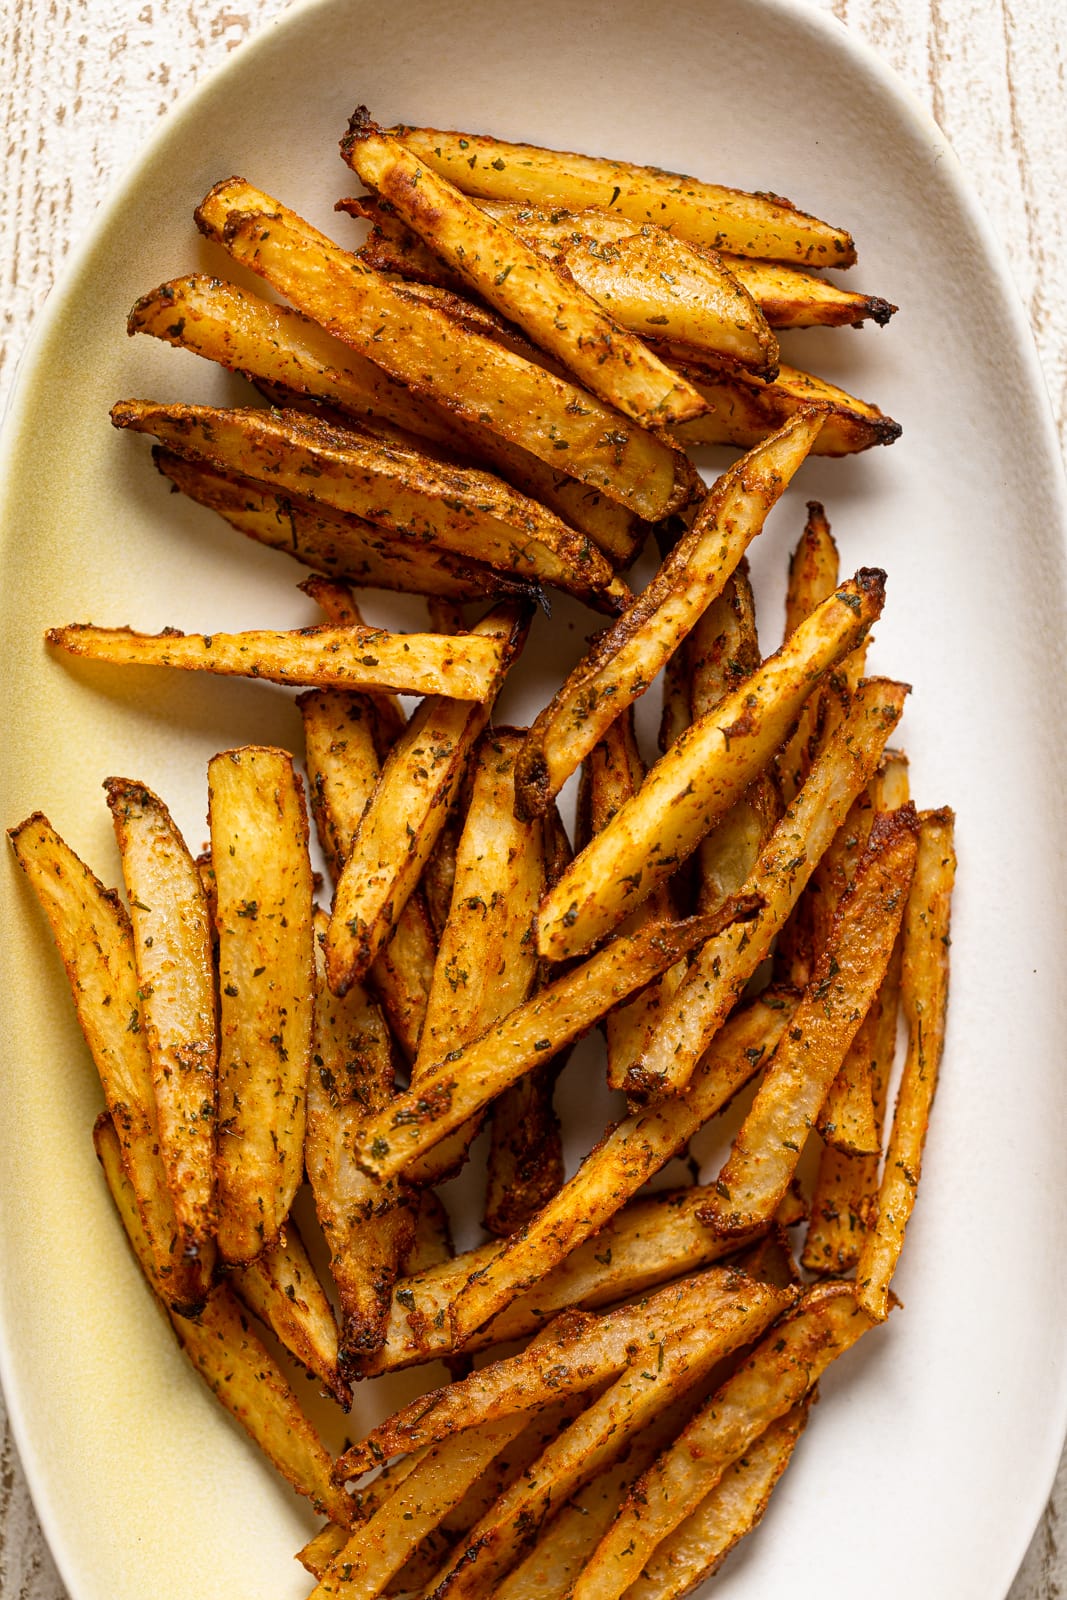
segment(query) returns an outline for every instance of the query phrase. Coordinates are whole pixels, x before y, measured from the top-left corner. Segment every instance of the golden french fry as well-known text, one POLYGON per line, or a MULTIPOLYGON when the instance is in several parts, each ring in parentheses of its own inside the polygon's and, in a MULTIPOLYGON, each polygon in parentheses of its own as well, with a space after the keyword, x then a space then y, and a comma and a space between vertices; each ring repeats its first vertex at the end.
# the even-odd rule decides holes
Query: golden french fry
POLYGON ((844 289, 815 273, 777 263, 724 255, 723 264, 752 297, 772 329, 824 326, 858 326, 867 319, 885 327, 898 308, 883 298, 844 289))
MULTIPOLYGON (((337 885, 326 948, 329 979, 335 993, 343 993, 348 984, 362 977, 377 957, 415 887, 457 794, 471 751, 491 715, 492 699, 473 705, 435 696, 425 699, 390 754, 358 826, 337 885)), ((530 616, 506 603, 494 609, 475 626, 472 634, 498 640, 502 653, 496 688, 525 641, 530 616)))
POLYGON ((290 1218, 282 1237, 247 1266, 236 1268, 228 1280, 241 1300, 273 1331, 283 1346, 301 1363, 318 1376, 346 1411, 351 1401, 351 1393, 339 1370, 338 1333, 333 1311, 298 1231, 290 1218))
POLYGON ((686 369, 688 376, 713 409, 694 421, 678 426, 673 434, 686 448, 698 445, 734 445, 747 450, 781 427, 786 420, 801 410, 814 408, 824 416, 824 425, 812 448, 812 455, 840 456, 895 442, 903 432, 900 424, 883 413, 875 404, 860 399, 822 378, 782 363, 773 382, 766 382, 740 369, 718 371, 686 369))
POLYGON ((876 1323, 856 1302, 853 1285, 816 1286, 764 1339, 750 1358, 722 1385, 676 1441, 633 1486, 625 1503, 573 1589, 574 1600, 618 1600, 639 1577, 653 1551, 697 1508, 731 1465, 778 1419, 800 1403, 830 1363, 876 1323))
MULTIPOLYGON (((808 518, 800 540, 790 559, 786 599, 785 638, 789 638, 811 613, 833 593, 839 581, 838 553, 823 506, 812 500, 808 505, 808 518)), ((824 701, 822 687, 808 699, 799 714, 796 727, 776 758, 776 769, 786 804, 792 801, 810 770, 824 701)))
POLYGON ((683 504, 691 491, 690 469, 681 452, 636 426, 592 396, 470 327, 459 333, 455 322, 439 307, 404 294, 273 199, 236 177, 214 187, 196 213, 199 228, 338 338, 371 358, 420 397, 432 398, 450 414, 486 426, 557 470, 562 470, 646 518, 662 518, 683 504))
POLYGON ((753 194, 636 164, 507 142, 483 135, 451 133, 434 129, 399 126, 391 131, 428 166, 452 179, 465 193, 493 200, 576 209, 601 205, 639 224, 652 221, 689 241, 745 256, 842 268, 854 263, 855 251, 850 235, 802 212, 781 197, 753 194))
POLYGON ((641 696, 723 586, 753 538, 762 530, 766 516, 806 457, 822 421, 813 415, 799 418, 720 478, 703 504, 691 531, 680 540, 645 590, 575 668, 549 706, 534 720, 522 755, 517 788, 518 800, 523 815, 540 815, 613 721, 641 696))
POLYGON ((871 1007, 892 955, 914 869, 917 844, 915 815, 911 806, 878 816, 852 886, 842 898, 827 945, 820 954, 815 973, 770 1064, 715 1185, 716 1197, 705 1214, 718 1231, 728 1233, 770 1221, 789 1185, 820 1106, 864 1017, 871 1007))
POLYGON ((662 428, 701 414, 704 404, 684 379, 680 381, 645 344, 608 315, 575 278, 562 274, 506 226, 493 220, 449 181, 374 123, 362 105, 354 112, 341 145, 342 155, 359 177, 396 211, 468 285, 573 373, 588 390, 644 427, 662 428))
POLYGON ((631 1074, 637 1089, 649 1093, 660 1087, 680 1087, 687 1082, 694 1067, 771 946, 854 799, 870 777, 901 714, 908 687, 883 680, 870 680, 858 689, 851 711, 823 752, 794 803, 774 829, 745 888, 764 897, 765 906, 753 922, 733 935, 728 931, 707 943, 696 957, 686 981, 631 1074))
POLYGON ((908 1047, 878 1195, 877 1221, 866 1235, 856 1274, 858 1302, 876 1320, 885 1320, 889 1305, 889 1284, 903 1247, 904 1233, 914 1207, 930 1114, 936 1090, 945 1034, 949 976, 950 908, 955 874, 954 814, 948 808, 920 814, 919 846, 914 879, 904 915, 901 1000, 908 1031, 908 1047))
POLYGON ((178 1225, 186 1240, 185 1250, 202 1248, 213 1231, 215 1218, 215 1159, 218 1050, 211 915, 196 866, 165 805, 142 784, 111 777, 104 784, 120 850, 130 912, 142 1019, 151 1065, 160 1154, 178 1225))
POLYGON ((769 761, 817 678, 852 648, 881 611, 884 598, 884 573, 864 568, 814 613, 792 638, 717 709, 692 724, 651 770, 639 792, 585 849, 543 902, 539 922, 539 949, 556 961, 580 953, 600 938, 685 860, 769 761))
POLYGON ((523 1227, 562 1186, 565 1174, 561 1125, 553 1103, 556 1079, 563 1060, 558 1057, 546 1067, 532 1071, 502 1093, 492 1107, 483 1225, 487 1232, 502 1238, 523 1227))
POLYGON ((302 787, 287 753, 255 746, 220 753, 209 764, 209 825, 218 896, 220 1019, 218 1185, 220 1254, 232 1265, 249 1262, 277 1240, 303 1175, 306 1088, 310 1056, 314 986, 311 867, 308 855, 308 826, 302 787))
POLYGON ((138 983, 133 935, 128 917, 114 891, 107 891, 40 813, 35 813, 10 832, 11 843, 46 916, 71 986, 76 1012, 100 1079, 108 1109, 114 1120, 124 1168, 137 1199, 140 1223, 150 1243, 153 1267, 163 1296, 174 1309, 189 1312, 203 1304, 210 1286, 215 1251, 210 1241, 188 1249, 167 1184, 160 1148, 152 1069, 138 983))
MULTIPOLYGON (((214 1287, 195 1319, 170 1313, 171 1323, 181 1347, 208 1386, 297 1492, 310 1498, 316 1510, 342 1525, 352 1520, 351 1498, 331 1482, 329 1455, 298 1402, 283 1373, 251 1329, 248 1318, 225 1282, 214 1287)), ((98 1118, 93 1133, 95 1147, 110 1191, 135 1254, 152 1289, 165 1300, 169 1292, 155 1270, 154 1251, 143 1228, 136 1198, 125 1172, 119 1139, 107 1113, 98 1118)))

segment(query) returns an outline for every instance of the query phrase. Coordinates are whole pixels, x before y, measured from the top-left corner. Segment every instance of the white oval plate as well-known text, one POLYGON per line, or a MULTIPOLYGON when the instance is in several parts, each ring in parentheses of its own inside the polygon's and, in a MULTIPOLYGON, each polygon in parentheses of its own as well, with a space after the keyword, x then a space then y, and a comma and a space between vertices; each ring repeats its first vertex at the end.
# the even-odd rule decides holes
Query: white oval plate
MULTIPOLYGON (((240 171, 345 240, 349 224, 330 209, 353 186, 334 149, 352 106, 363 99, 381 119, 406 118, 634 157, 752 188, 773 188, 856 233, 861 261, 849 278, 903 307, 889 330, 793 335, 793 357, 879 401, 906 429, 898 445, 851 461, 808 464, 756 552, 767 648, 773 647, 783 559, 811 494, 826 499, 846 569, 884 564, 891 585, 872 665, 915 684, 904 727, 919 804, 953 803, 960 817, 951 1031, 921 1197, 897 1286, 907 1307, 830 1374, 811 1427, 759 1533, 726 1566, 714 1591, 733 1600, 776 1594, 1002 1600, 1049 1488, 1067 1413, 1064 1144, 1067 1131, 1064 809, 1062 484, 1056 446, 1029 336, 1000 255, 938 131, 877 62, 825 16, 770 0, 680 0, 668 9, 633 0, 381 4, 329 0, 295 10, 240 52, 169 120, 79 251, 41 321, 9 418, 3 466, 3 626, 10 734, 0 815, 10 825, 39 805, 104 876, 119 877, 99 781, 112 772, 139 776, 167 796, 195 846, 204 835, 204 763, 214 750, 246 741, 300 739, 284 695, 263 686, 61 663, 40 642, 47 624, 76 619, 213 629, 311 618, 290 585, 300 574, 167 494, 139 442, 112 432, 106 410, 118 396, 211 399, 238 391, 194 358, 123 336, 124 315, 139 292, 197 264, 222 266, 193 233, 191 207, 218 177, 240 171)), ((75 1600, 297 1598, 311 1586, 291 1557, 313 1524, 184 1365, 129 1260, 97 1175, 88 1134, 99 1097, 42 921, 6 857, 4 1116, 0 1125, 0 1319, 4 1385, 38 1510, 75 1600)), ((538 647, 537 696, 578 648, 589 615, 562 607, 538 647)), ((351 1429, 364 1428, 383 1401, 361 1393, 351 1429)), ((573 1066, 564 1097, 570 1111, 587 1096, 573 1066)))

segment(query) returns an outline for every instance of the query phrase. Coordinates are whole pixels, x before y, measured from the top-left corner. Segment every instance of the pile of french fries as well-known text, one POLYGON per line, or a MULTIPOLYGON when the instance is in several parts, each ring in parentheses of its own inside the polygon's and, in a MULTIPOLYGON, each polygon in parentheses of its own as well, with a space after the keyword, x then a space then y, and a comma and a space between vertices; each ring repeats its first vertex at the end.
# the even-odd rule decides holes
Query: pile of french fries
POLYGON ((816 377, 780 367, 775 328, 888 320, 887 302, 839 289, 813 269, 854 259, 850 237, 783 202, 629 165, 421 128, 381 129, 360 109, 341 148, 370 195, 341 205, 372 226, 353 254, 238 177, 215 186, 196 213, 202 231, 292 303, 283 307, 214 277, 179 278, 139 300, 129 324, 250 376, 270 408, 119 403, 114 424, 156 437, 156 463, 177 488, 315 571, 303 584, 325 621, 286 632, 154 636, 84 624, 53 629, 54 645, 104 660, 241 674, 301 687, 306 787, 290 751, 255 746, 222 751, 208 766, 209 847, 194 857, 161 799, 137 780, 107 779, 126 897, 106 888, 38 812, 10 834, 53 932, 104 1093, 95 1146, 131 1245, 191 1361, 291 1485, 328 1520, 301 1554, 315 1595, 663 1600, 691 1592, 758 1522, 806 1424, 825 1367, 890 1314, 891 1285, 915 1199, 945 1033, 954 818, 911 804, 906 757, 890 747, 908 687, 866 674, 866 647, 886 597, 881 570, 842 578, 825 511, 813 502, 789 572, 785 640, 762 656, 745 553, 805 458, 892 440, 897 424, 816 377), (534 605, 554 586, 610 619, 529 729, 494 725, 494 699, 520 663, 534 605), (332 1459, 296 1396, 293 1361, 347 1409, 355 1383, 444 1358, 454 1373, 332 1459), (567 1177, 552 1091, 573 1043, 600 1028, 608 1085, 629 1097, 626 1111, 567 1177), (645 1189, 749 1085, 754 1091, 717 1176, 682 1190, 645 1189), (483 1245, 455 1255, 439 1186, 461 1169, 488 1121, 483 1245), (393 588, 426 596, 428 631, 397 633, 364 622, 357 588, 393 588), (660 755, 647 767, 635 734, 634 705, 662 685, 660 755), (706 490, 683 446, 730 442, 746 452, 706 490), (637 597, 621 576, 654 527, 663 549, 659 572, 637 597), (302 1241, 291 1208, 306 1181, 321 1238, 302 1241), (308 808, 333 887, 329 910, 310 856, 308 808), (580 771, 577 821, 568 833, 555 802, 580 771), (887 1116, 900 1016, 908 1037, 893 1116, 887 1116), (797 1181, 804 1150, 815 1153, 810 1201, 797 1181), (797 1261, 788 1230, 807 1224, 797 1261))

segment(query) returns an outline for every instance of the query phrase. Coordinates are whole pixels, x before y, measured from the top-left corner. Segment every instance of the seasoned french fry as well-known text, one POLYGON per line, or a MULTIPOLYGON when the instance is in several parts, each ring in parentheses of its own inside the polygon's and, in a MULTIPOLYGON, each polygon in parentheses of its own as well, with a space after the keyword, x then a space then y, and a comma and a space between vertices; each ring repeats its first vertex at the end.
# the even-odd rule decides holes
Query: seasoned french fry
POLYGON ((220 1253, 231 1265, 249 1262, 276 1241, 303 1175, 306 1088, 310 1056, 314 986, 311 867, 308 855, 308 827, 302 787, 287 754, 263 746, 222 752, 209 763, 209 826, 218 893, 220 1024, 218 1187, 220 1253))
POLYGON ((901 425, 883 413, 876 405, 858 398, 819 377, 782 363, 773 382, 766 382, 739 369, 714 371, 686 369, 694 385, 713 409, 696 420, 676 427, 673 434, 685 446, 727 444, 749 450, 800 410, 815 408, 824 416, 824 424, 812 448, 813 456, 842 456, 880 445, 890 445, 901 436, 901 425))
MULTIPOLYGON (((492 700, 476 705, 431 696, 424 701, 389 756, 354 837, 339 879, 327 939, 327 967, 333 992, 340 993, 366 972, 378 955, 416 885, 462 780, 469 755, 489 718, 492 700)), ((503 651, 496 688, 525 640, 530 617, 506 603, 493 610, 474 627, 473 634, 499 641, 503 651)))
POLYGON ((817 274, 776 263, 723 255, 723 264, 752 297, 773 330, 818 326, 858 326, 867 319, 884 327, 899 308, 883 298, 844 289, 817 274))
POLYGON ((562 1186, 565 1172, 560 1121, 553 1104, 556 1078, 564 1060, 559 1056, 545 1067, 536 1069, 511 1086, 493 1103, 483 1224, 487 1232, 503 1238, 525 1225, 562 1186))
POLYGON ((234 1270, 229 1280, 241 1300, 268 1326, 296 1359, 318 1376, 346 1411, 352 1395, 340 1372, 338 1361, 338 1333, 333 1311, 293 1221, 288 1220, 283 1237, 248 1265, 234 1270))
MULTIPOLYGON (((330 1481, 331 1458, 301 1408, 285 1376, 253 1332, 246 1314, 225 1283, 215 1286, 195 1319, 169 1314, 180 1345, 211 1390, 298 1493, 309 1497, 316 1509, 341 1525, 353 1517, 350 1497, 330 1481)), ((98 1119, 92 1136, 110 1191, 135 1254, 151 1287, 165 1300, 169 1292, 155 1270, 154 1251, 143 1228, 135 1195, 124 1170, 119 1139, 106 1112, 98 1119)))
POLYGON ((416 1087, 399 1096, 382 1112, 366 1119, 358 1136, 357 1158, 366 1171, 383 1179, 405 1170, 421 1155, 520 1077, 571 1044, 611 1009, 682 957, 689 949, 711 936, 710 929, 752 916, 757 901, 735 901, 711 918, 655 925, 634 936, 621 936, 572 971, 545 988, 475 1040, 428 1069, 416 1087))
MULTIPOLYGON (((791 1013, 792 1004, 782 995, 769 993, 732 1017, 696 1070, 686 1096, 669 1097, 622 1120, 604 1136, 573 1177, 527 1227, 495 1249, 473 1272, 450 1308, 456 1343, 464 1342, 491 1317, 498 1317, 492 1331, 500 1338, 509 1324, 498 1313, 533 1285, 549 1293, 540 1280, 601 1227, 752 1077, 774 1050, 791 1013)), ((626 1271, 632 1248, 620 1244, 621 1273, 626 1271)), ((609 1255, 614 1259, 615 1246, 608 1242, 609 1255)), ((571 1275, 561 1267, 561 1280, 571 1275)), ((545 1303, 540 1292, 535 1304, 545 1303)))
POLYGON ((216 186, 196 212, 199 228, 338 338, 368 356, 419 396, 431 398, 453 415, 486 426, 543 461, 627 506, 639 516, 656 520, 684 504, 691 490, 690 469, 682 454, 578 388, 471 329, 458 335, 454 321, 437 307, 406 296, 274 200, 236 177, 216 186))
POLYGON ((853 883, 841 901, 829 941, 821 953, 811 982, 765 1075, 715 1186, 717 1195, 705 1214, 718 1231, 728 1233, 770 1221, 787 1189, 820 1106, 864 1017, 871 1007, 892 955, 912 878, 917 847, 915 815, 911 807, 877 817, 853 883))
POLYGON ((877 1222, 866 1235, 856 1274, 858 1303, 875 1319, 884 1321, 889 1309, 889 1284, 900 1255, 921 1174, 923 1150, 943 1052, 948 998, 950 907, 955 874, 954 814, 948 808, 921 813, 918 853, 913 883, 904 915, 901 1000, 908 1031, 908 1047, 878 1195, 877 1222))
POLYGON ((698 1384, 717 1362, 755 1337, 789 1304, 793 1296, 738 1276, 736 1296, 698 1325, 666 1335, 659 1344, 648 1347, 646 1362, 636 1361, 547 1449, 529 1471, 499 1498, 468 1534, 461 1557, 440 1575, 434 1594, 442 1600, 482 1597, 495 1591, 495 1581, 521 1557, 548 1516, 624 1448, 627 1442, 665 1407, 698 1384))
POLYGON ((108 1110, 115 1122, 123 1166, 136 1197, 140 1223, 150 1243, 152 1267, 167 1303, 176 1310, 191 1313, 204 1303, 210 1285, 215 1251, 210 1241, 186 1251, 160 1152, 152 1068, 138 984, 133 935, 128 917, 114 891, 107 891, 40 813, 34 813, 10 833, 12 845, 46 916, 71 986, 76 1012, 101 1082, 108 1110))
POLYGON ((858 792, 870 777, 901 714, 908 687, 883 680, 871 680, 859 688, 851 710, 816 763, 798 797, 775 828, 745 887, 765 897, 765 909, 740 934, 726 933, 707 943, 697 956, 671 1010, 653 1036, 631 1074, 639 1091, 686 1084, 694 1067, 756 969, 763 960, 858 792))
POLYGON ((781 197, 747 193, 646 166, 503 141, 483 135, 450 133, 430 128, 398 127, 391 131, 428 166, 450 178, 468 194, 494 200, 579 209, 586 206, 603 206, 637 223, 654 222, 687 240, 740 255, 841 268, 853 264, 856 255, 850 235, 802 212, 781 197))
POLYGON ((799 1404, 830 1363, 876 1323, 856 1302, 853 1285, 816 1286, 763 1340, 751 1357, 726 1381, 676 1441, 634 1485, 619 1514, 574 1587, 573 1600, 616 1600, 638 1579, 650 1555, 698 1507, 726 1471, 771 1424, 799 1404))
POLYGON ((812 1390, 802 1402, 770 1425, 725 1472, 714 1489, 688 1517, 653 1551, 635 1582, 626 1590, 628 1600, 678 1600, 713 1575, 734 1546, 757 1526, 805 1428, 816 1391, 812 1390))
MULTIPOLYGON (((789 638, 811 613, 833 593, 839 581, 838 553, 823 506, 812 500, 808 505, 808 518, 800 540, 791 557, 786 598, 785 638, 789 638)), ((810 770, 824 698, 821 686, 809 699, 799 713, 796 728, 775 760, 784 801, 791 803, 810 770)))
POLYGON ((587 949, 673 872, 746 789, 774 752, 818 677, 852 648, 881 611, 884 597, 884 573, 864 568, 813 614, 791 639, 717 709, 691 725, 652 769, 637 795, 622 807, 609 826, 588 845, 543 903, 539 920, 539 947, 543 955, 559 960, 587 949))
POLYGON ((165 805, 144 785, 113 777, 104 783, 120 850, 129 906, 142 1019, 151 1065, 160 1157, 185 1250, 204 1248, 215 1222, 215 1162, 218 1049, 211 916, 196 866, 165 805))
POLYGON ((522 815, 540 815, 612 722, 641 696, 723 586, 753 538, 762 530, 765 518, 805 458, 822 423, 818 416, 801 416, 720 478, 703 504, 691 531, 680 540, 646 589, 576 667, 549 706, 534 720, 522 755, 517 790, 522 815))
POLYGON ((644 427, 662 428, 701 414, 704 404, 685 380, 680 381, 645 344, 608 315, 575 278, 562 274, 511 230, 474 205, 456 186, 375 124, 363 106, 356 109, 341 145, 342 156, 364 182, 390 204, 442 259, 480 295, 571 371, 588 390, 644 427))

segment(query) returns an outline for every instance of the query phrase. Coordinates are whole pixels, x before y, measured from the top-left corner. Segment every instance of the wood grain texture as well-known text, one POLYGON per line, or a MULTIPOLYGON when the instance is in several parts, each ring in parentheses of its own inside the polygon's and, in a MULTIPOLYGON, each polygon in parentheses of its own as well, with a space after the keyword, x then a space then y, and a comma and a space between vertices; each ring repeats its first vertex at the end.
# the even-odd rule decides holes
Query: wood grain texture
MULTIPOLYGON (((0 114, 5 131, 0 163, 0 404, 33 320, 70 246, 88 227, 94 211, 172 102, 235 48, 284 9, 284 0, 208 0, 7 0, 0 38, 0 114)), ((1062 440, 1067 447, 1067 302, 1059 277, 1067 266, 1067 218, 1061 194, 1067 145, 1066 33, 1059 0, 807 0, 837 18, 895 68, 937 119, 967 170, 1009 254, 1014 277, 1033 326, 1062 440)), ((66 1600, 40 1531, 5 1422, 0 1453, 0 1595, 6 1600, 66 1600)), ((1067 1551, 1059 1548, 1060 1519, 1067 1510, 1067 1460, 1009 1600, 1060 1600, 1067 1591, 1067 1551)))

